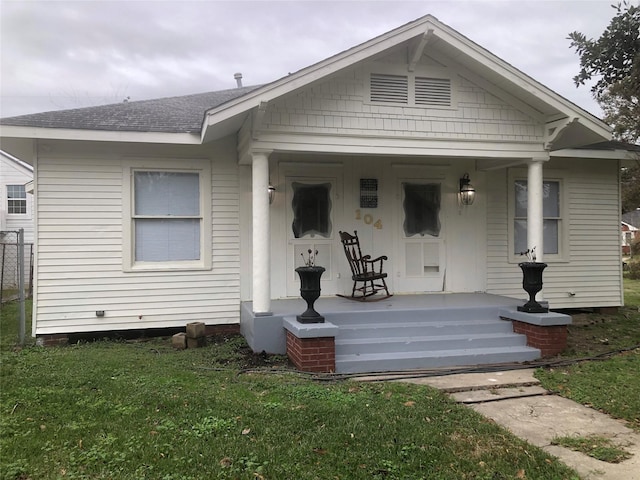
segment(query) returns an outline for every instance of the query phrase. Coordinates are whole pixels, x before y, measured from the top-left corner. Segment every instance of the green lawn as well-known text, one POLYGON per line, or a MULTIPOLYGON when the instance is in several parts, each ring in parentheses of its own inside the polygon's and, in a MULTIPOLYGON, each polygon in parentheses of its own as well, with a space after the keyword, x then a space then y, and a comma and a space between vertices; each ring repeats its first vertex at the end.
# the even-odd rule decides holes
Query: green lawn
POLYGON ((624 282, 625 292, 625 305, 630 306, 634 306, 640 309, 640 280, 637 279, 633 280, 625 276, 624 282))
POLYGON ((578 479, 574 472, 537 448, 523 442, 471 410, 450 401, 447 396, 429 387, 395 383, 320 382, 302 375, 271 368, 252 373, 243 369, 247 349, 242 338, 219 339, 205 348, 181 351, 171 349, 168 338, 134 342, 103 341, 56 348, 12 348, 16 333, 6 325, 13 321, 9 306, 2 311, 0 419, 0 478, 5 479, 322 479, 578 479))
MULTIPOLYGON (((0 311, 0 479, 99 479, 103 478, 150 479, 421 479, 578 479, 576 474, 540 450, 525 443, 469 409, 451 402, 444 394, 424 386, 381 383, 322 382, 274 367, 252 372, 245 370, 246 346, 240 337, 221 339, 201 349, 177 351, 170 348, 168 339, 128 342, 102 341, 59 348, 15 347, 18 329, 16 304, 8 304, 0 311)), ((548 388, 638 425, 640 407, 640 352, 636 349, 603 361, 591 361, 537 373, 548 388)), ((625 281, 628 307, 616 316, 592 314, 572 330, 569 341, 575 341, 573 355, 594 353, 638 344, 640 281, 625 281)))
POLYGON ((615 315, 604 315, 596 313, 578 315, 573 318, 577 321, 569 329, 569 348, 564 357, 585 357, 601 355, 614 350, 632 349, 609 358, 581 362, 567 367, 544 369, 539 370, 536 375, 541 381, 544 387, 566 397, 627 421, 634 428, 640 430, 640 354, 640 280, 625 279, 625 308, 615 315))

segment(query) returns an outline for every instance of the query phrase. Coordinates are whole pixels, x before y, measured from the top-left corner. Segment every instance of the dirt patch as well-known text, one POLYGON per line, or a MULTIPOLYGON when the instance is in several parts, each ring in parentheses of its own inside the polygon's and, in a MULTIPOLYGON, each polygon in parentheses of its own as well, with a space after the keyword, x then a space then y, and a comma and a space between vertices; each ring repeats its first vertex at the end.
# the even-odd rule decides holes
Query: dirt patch
POLYGON ((232 366, 243 369, 250 368, 268 367, 277 368, 292 368, 287 356, 283 355, 268 354, 265 352, 254 352, 247 344, 244 338, 240 335, 216 335, 207 337, 207 346, 212 349, 214 355, 212 359, 214 363, 227 366, 232 366))
POLYGON ((586 311, 574 311, 568 312, 572 318, 572 322, 568 328, 568 347, 564 354, 569 356, 596 355, 615 350, 627 348, 640 344, 640 315, 636 308, 620 308, 619 314, 611 315, 586 311))

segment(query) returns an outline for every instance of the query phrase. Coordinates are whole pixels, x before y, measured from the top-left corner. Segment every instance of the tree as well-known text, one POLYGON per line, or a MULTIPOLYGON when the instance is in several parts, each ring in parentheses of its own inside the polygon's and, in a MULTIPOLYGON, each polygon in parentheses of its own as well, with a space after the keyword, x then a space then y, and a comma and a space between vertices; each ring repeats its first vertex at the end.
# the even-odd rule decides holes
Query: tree
POLYGON ((633 6, 626 1, 622 4, 614 5, 616 14, 602 35, 597 40, 587 39, 585 35, 577 31, 570 33, 568 38, 572 40, 570 47, 575 48, 580 58, 580 71, 573 79, 577 87, 594 77, 600 77, 590 90, 605 112, 605 120, 613 125, 616 138, 632 143, 637 143, 640 138, 640 6, 633 6))
MULTIPOLYGON (((594 78, 599 77, 591 89, 593 95, 603 109, 605 121, 613 127, 613 134, 616 139, 634 144, 640 142, 640 6, 634 6, 627 1, 611 6, 617 11, 609 25, 597 40, 589 39, 582 33, 575 31, 569 34, 569 38, 580 58, 580 71, 573 79, 577 87, 594 78)), ((634 167, 624 169, 621 178, 623 212, 640 207, 640 159, 634 167)))

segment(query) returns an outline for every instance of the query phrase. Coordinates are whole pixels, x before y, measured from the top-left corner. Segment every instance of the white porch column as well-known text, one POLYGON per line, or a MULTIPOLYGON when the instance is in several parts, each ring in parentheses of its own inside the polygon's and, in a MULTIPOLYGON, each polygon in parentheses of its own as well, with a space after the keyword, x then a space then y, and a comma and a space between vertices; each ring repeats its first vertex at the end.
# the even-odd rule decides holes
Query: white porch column
POLYGON ((528 163, 527 195, 527 248, 531 249, 535 247, 536 261, 542 262, 544 249, 543 238, 543 163, 544 159, 534 159, 528 163))
POLYGON ((270 226, 268 190, 269 174, 269 164, 268 159, 270 152, 254 152, 252 156, 252 255, 253 274, 252 283, 253 311, 255 315, 270 315, 270 299, 271 295, 270 282, 270 226))

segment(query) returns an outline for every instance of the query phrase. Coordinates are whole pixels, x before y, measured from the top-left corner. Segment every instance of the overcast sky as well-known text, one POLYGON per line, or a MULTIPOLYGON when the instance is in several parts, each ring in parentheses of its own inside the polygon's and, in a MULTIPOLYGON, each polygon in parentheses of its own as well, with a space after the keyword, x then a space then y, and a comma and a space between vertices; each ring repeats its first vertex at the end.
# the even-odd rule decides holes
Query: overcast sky
POLYGON ((599 116, 600 112, 587 87, 576 88, 571 79, 579 70, 579 58, 569 46, 568 33, 577 30, 591 37, 599 37, 615 13, 610 0, 519 0, 379 1, 367 0, 335 1, 311 1, 127 0, 88 0, 60 1, 0 0, 1 84, 0 117, 118 102, 129 96, 132 101, 235 88, 234 72, 242 72, 244 86, 268 83, 425 15, 430 14, 581 107, 599 116))

